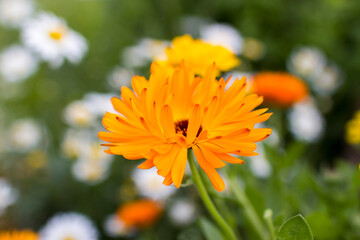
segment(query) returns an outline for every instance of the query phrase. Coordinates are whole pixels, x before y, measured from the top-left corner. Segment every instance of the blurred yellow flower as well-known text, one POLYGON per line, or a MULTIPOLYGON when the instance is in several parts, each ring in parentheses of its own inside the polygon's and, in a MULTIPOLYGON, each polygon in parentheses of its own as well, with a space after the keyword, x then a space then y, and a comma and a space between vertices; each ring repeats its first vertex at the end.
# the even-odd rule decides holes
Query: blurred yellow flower
POLYGON ((205 73, 208 67, 216 63, 216 68, 217 72, 230 70, 240 64, 240 61, 233 52, 221 46, 216 46, 205 42, 199 39, 194 39, 189 35, 185 35, 178 37, 174 38, 172 42, 172 46, 165 49, 167 58, 165 61, 159 60, 158 63, 175 67, 180 66, 183 60, 189 65, 196 74, 203 76, 205 73))
POLYGON ((308 90, 307 86, 304 81, 292 75, 285 72, 262 72, 254 75, 251 88, 253 92, 258 94, 264 97, 265 101, 269 103, 284 107, 289 107, 295 103, 305 98, 308 94, 308 90))
POLYGON ((355 116, 347 123, 346 128, 346 139, 348 143, 353 144, 359 144, 360 142, 360 110, 358 110, 355 114, 355 116))
POLYGON ((261 59, 265 54, 265 48, 264 44, 260 41, 256 39, 252 38, 245 38, 243 51, 242 55, 251 60, 255 60, 254 61, 261 59))
POLYGON ((262 103, 263 98, 255 94, 247 95, 245 78, 236 80, 226 91, 226 86, 230 79, 225 82, 223 78, 216 80, 216 66, 209 67, 203 78, 197 77, 183 64, 172 74, 161 66, 155 63, 151 66, 151 75, 148 82, 144 77, 135 76, 132 80, 132 85, 134 92, 126 87, 122 88, 121 98, 112 98, 113 107, 121 114, 106 113, 103 119, 103 125, 110 132, 100 132, 99 137, 103 140, 111 143, 103 145, 110 147, 105 153, 121 155, 128 159, 147 159, 138 168, 147 169, 156 166, 159 175, 165 177, 164 184, 169 185, 173 183, 179 189, 184 175, 187 162, 187 150, 192 148, 200 166, 208 176, 216 190, 221 191, 225 189, 225 183, 215 169, 225 166, 224 161, 230 163, 243 163, 243 160, 234 157, 230 154, 249 156, 257 155, 254 151, 257 147, 255 142, 263 140, 271 134, 271 129, 261 128, 254 129, 255 124, 266 121, 271 115, 266 109, 253 110, 262 103))
POLYGON ((121 206, 116 213, 116 217, 124 224, 126 229, 139 228, 144 228, 152 226, 159 218, 163 212, 163 208, 161 204, 155 201, 151 200, 143 199, 145 200, 139 200, 127 203, 121 206))
POLYGON ((6 231, 0 232, 0 240, 38 240, 38 235, 35 233, 29 230, 26 230, 22 231, 6 231))
POLYGON ((29 153, 26 158, 27 164, 29 166, 33 169, 35 170, 44 168, 47 163, 48 159, 46 154, 44 151, 36 150, 29 153))

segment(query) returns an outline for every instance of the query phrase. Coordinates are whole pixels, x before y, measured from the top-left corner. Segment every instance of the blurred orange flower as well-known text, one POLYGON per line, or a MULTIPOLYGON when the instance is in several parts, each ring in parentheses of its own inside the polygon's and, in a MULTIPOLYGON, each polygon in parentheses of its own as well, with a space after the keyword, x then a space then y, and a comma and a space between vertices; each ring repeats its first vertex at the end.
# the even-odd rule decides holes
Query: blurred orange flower
POLYGON ((193 70, 197 74, 203 76, 209 66, 210 66, 215 62, 217 71, 226 71, 231 69, 235 67, 240 64, 240 61, 233 52, 221 46, 217 46, 204 42, 200 39, 194 39, 189 35, 185 35, 178 37, 174 38, 171 46, 166 49, 167 60, 158 62, 162 64, 174 67, 181 65, 182 61, 185 61, 193 70))
POLYGON ((308 95, 308 89, 306 84, 300 79, 290 74, 283 72, 261 72, 263 73, 256 74, 253 78, 252 86, 251 87, 253 92, 258 94, 264 97, 265 101, 269 103, 284 107, 288 107, 301 100, 308 95))
POLYGON ((117 211, 116 216, 120 221, 124 223, 125 228, 144 228, 152 226, 160 217, 163 210, 162 206, 157 202, 150 200, 139 200, 127 203, 121 206, 117 211))
POLYGON ((6 231, 0 232, 0 240, 38 240, 38 235, 35 233, 29 230, 25 230, 21 231, 6 231))
POLYGON ((103 140, 111 143, 103 145, 110 147, 105 153, 121 155, 128 159, 147 159, 138 168, 147 169, 156 166, 159 175, 165 177, 164 184, 169 185, 173 183, 177 188, 181 185, 187 162, 187 150, 192 148, 200 166, 208 176, 216 190, 221 191, 225 189, 225 183, 215 169, 225 166, 225 162, 232 163, 243 163, 244 161, 231 155, 252 156, 257 154, 253 152, 257 147, 255 142, 263 140, 271 134, 271 129, 263 128, 254 128, 255 124, 267 120, 272 113, 265 113, 267 109, 252 110, 262 103, 263 98, 255 94, 246 95, 246 79, 237 80, 225 91, 228 82, 222 78, 217 82, 216 77, 216 66, 209 67, 203 78, 194 76, 184 64, 169 76, 169 71, 154 62, 151 68, 151 75, 148 82, 144 77, 135 76, 132 80, 132 85, 134 92, 126 87, 122 88, 121 99, 113 97, 112 102, 115 109, 119 114, 106 113, 103 119, 103 125, 110 132, 100 132, 99 137, 103 140))

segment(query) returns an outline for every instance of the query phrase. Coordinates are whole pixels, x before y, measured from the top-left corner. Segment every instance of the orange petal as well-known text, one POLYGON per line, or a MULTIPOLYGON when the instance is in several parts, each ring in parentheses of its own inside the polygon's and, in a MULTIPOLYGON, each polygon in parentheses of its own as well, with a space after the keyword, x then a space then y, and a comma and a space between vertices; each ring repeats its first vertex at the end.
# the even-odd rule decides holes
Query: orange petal
POLYGON ((226 153, 217 153, 216 155, 221 159, 229 163, 242 164, 244 164, 244 161, 243 160, 232 156, 226 153))
POLYGON ((173 144, 170 151, 168 153, 161 155, 157 155, 154 159, 154 163, 158 170, 158 174, 164 177, 165 177, 170 173, 175 159, 179 152, 181 148, 178 145, 174 144, 173 144))
POLYGON ((104 150, 104 152, 110 154, 114 154, 109 150, 111 149, 106 149, 108 150, 104 150))
POLYGON ((127 105, 120 99, 116 97, 113 97, 111 100, 113 106, 116 111, 120 113, 127 118, 131 119, 135 119, 135 116, 131 108, 127 105))
MULTIPOLYGON (((125 153, 127 154, 123 154, 123 157, 129 160, 138 160, 144 158, 143 156, 137 153, 125 153)), ((122 154, 117 154, 120 155, 122 154)), ((111 152, 111 149, 110 150, 111 152)))
POLYGON ((204 129, 208 129, 207 128, 211 123, 216 115, 216 111, 218 106, 218 99, 215 95, 215 97, 213 97, 210 104, 208 108, 205 117, 204 115, 203 125, 204 129))
POLYGON ((155 166, 152 159, 148 159, 146 160, 141 164, 137 166, 137 168, 144 169, 149 169, 155 166))
POLYGON ((134 76, 131 81, 132 87, 138 96, 140 96, 140 94, 143 88, 147 87, 148 86, 148 82, 144 77, 138 76, 134 76))
POLYGON ((203 145, 200 149, 206 161, 214 168, 220 168, 225 166, 226 164, 217 157, 214 153, 204 146, 203 145))
POLYGON ((243 139, 241 140, 245 141, 256 142, 261 141, 265 139, 270 136, 271 132, 272 134, 272 129, 268 128, 257 128, 255 129, 251 129, 251 131, 249 135, 243 139))
POLYGON ((187 130, 187 139, 186 137, 187 144, 189 144, 193 143, 199 130, 201 123, 201 109, 199 105, 197 103, 194 107, 192 112, 189 118, 189 122, 187 130))
POLYGON ((160 121, 164 131, 164 134, 168 137, 175 135, 175 130, 173 118, 171 108, 167 105, 166 105, 162 107, 160 114, 160 121))
POLYGON ((172 167, 171 174, 172 180, 175 186, 178 188, 180 187, 184 174, 187 162, 187 148, 183 147, 178 154, 176 158, 172 167))
POLYGON ((237 155, 249 157, 251 156, 255 156, 259 155, 259 154, 255 152, 243 151, 234 151, 229 153, 234 154, 236 154, 237 155))
POLYGON ((237 150, 247 151, 250 152, 256 150, 257 146, 256 145, 254 142, 237 142, 230 138, 226 139, 227 138, 221 138, 219 139, 214 139, 209 141, 209 142, 221 147, 228 150, 225 152, 229 152, 237 150))
POLYGON ((168 186, 172 184, 172 181, 171 174, 168 174, 165 178, 163 182, 164 185, 168 186))
POLYGON ((193 148, 197 161, 202 169, 203 169, 209 178, 214 188, 218 191, 223 191, 225 188, 225 183, 215 169, 208 164, 203 155, 198 147, 195 147, 193 148))

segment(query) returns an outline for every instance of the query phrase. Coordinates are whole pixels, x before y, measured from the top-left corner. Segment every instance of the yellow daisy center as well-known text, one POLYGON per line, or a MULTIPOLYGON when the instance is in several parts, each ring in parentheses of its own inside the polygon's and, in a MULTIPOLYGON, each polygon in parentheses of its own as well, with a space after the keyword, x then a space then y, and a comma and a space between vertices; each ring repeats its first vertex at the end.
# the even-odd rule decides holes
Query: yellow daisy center
POLYGON ((66 237, 62 240, 75 240, 75 238, 71 237, 66 237))
POLYGON ((62 29, 62 27, 57 28, 59 29, 55 29, 49 32, 49 36, 53 39, 57 41, 59 41, 64 37, 64 33, 65 33, 64 29, 62 29))

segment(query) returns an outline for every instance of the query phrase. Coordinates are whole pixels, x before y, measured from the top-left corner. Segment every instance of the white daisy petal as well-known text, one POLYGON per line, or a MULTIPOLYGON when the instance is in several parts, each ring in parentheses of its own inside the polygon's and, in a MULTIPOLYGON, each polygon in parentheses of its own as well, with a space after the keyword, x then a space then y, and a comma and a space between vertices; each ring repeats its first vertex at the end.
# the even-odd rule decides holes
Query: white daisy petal
POLYGON ((124 86, 130 86, 132 77, 135 76, 135 72, 133 70, 125 68, 119 67, 115 67, 109 74, 107 80, 109 85, 113 88, 117 90, 119 90, 124 86))
POLYGON ((243 39, 240 33, 235 28, 230 25, 224 24, 211 24, 200 29, 200 35, 203 40, 212 44, 217 45, 223 46, 231 51, 236 54, 240 54, 242 51, 243 43, 243 39))
POLYGON ((134 169, 132 174, 132 178, 137 188, 138 188, 139 194, 145 197, 150 198, 154 200, 164 200, 176 192, 177 189, 173 186, 167 186, 163 184, 164 178, 157 174, 157 169, 153 168, 146 170, 135 168, 137 169, 134 169))
POLYGON ((179 199, 181 200, 176 200, 170 207, 169 212, 169 216, 172 222, 177 225, 182 226, 188 225, 194 221, 197 215, 197 208, 194 202, 190 200, 186 199, 179 199))
POLYGON ((3 79, 8 82, 17 82, 22 81, 29 77, 37 71, 38 67, 38 61, 29 50, 19 45, 13 45, 4 50, 0 55, 0 74, 3 79))
POLYGON ((311 77, 315 76, 325 67, 326 63, 326 59, 323 53, 323 52, 316 48, 310 47, 302 47, 298 49, 297 49, 293 52, 292 53, 289 60, 287 64, 290 71, 303 77, 311 77))
POLYGON ((290 130, 293 134, 295 138, 303 141, 310 142, 314 142, 318 140, 321 136, 323 132, 325 122, 323 117, 316 107, 314 103, 309 99, 307 99, 294 105, 289 114, 288 117, 290 125, 290 130))
POLYGON ((39 55, 41 59, 49 63, 53 67, 60 67, 65 59, 66 59, 72 63, 76 64, 80 62, 88 49, 86 39, 78 33, 69 28, 64 20, 55 16, 55 15, 48 13, 40 13, 25 24, 24 25, 22 31, 22 39, 25 45, 31 49, 39 55))
POLYGON ((129 237, 134 235, 135 234, 135 230, 128 227, 125 227, 125 224, 115 215, 111 215, 107 217, 104 223, 104 228, 105 232, 108 236, 112 237, 129 236, 129 237))
POLYGON ((43 228, 40 232, 40 236, 41 240, 62 240, 66 239, 77 240, 97 240, 99 235, 97 230, 93 223, 89 218, 84 215, 77 213, 61 213, 63 214, 58 214, 51 218, 43 228))
POLYGON ((1 198, 0 205, 0 215, 2 215, 6 209, 7 208, 11 205, 14 204, 18 197, 18 193, 9 183, 6 179, 0 178, 0 200, 1 198))
POLYGON ((41 141, 43 137, 42 133, 42 129, 39 123, 33 119, 19 119, 12 124, 9 129, 9 135, 8 133, 10 146, 13 149, 24 152, 31 150, 39 146, 40 142, 41 141))
POLYGON ((34 4, 33 0, 0 0, 0 23, 4 25, 6 27, 13 28, 18 27, 27 19, 33 14, 34 10, 34 4))

